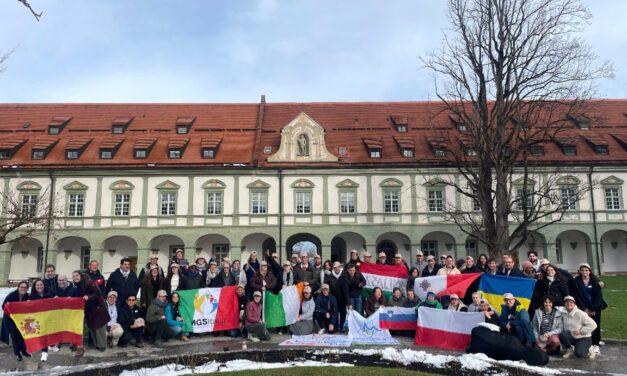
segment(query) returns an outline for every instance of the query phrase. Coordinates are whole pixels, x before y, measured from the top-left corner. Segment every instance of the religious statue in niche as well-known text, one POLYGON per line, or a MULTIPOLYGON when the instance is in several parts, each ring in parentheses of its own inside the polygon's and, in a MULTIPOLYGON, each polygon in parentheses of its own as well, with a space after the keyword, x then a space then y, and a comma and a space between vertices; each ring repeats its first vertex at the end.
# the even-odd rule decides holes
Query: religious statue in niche
POLYGON ((298 147, 298 156, 309 156, 309 141, 307 135, 301 133, 297 141, 298 147))

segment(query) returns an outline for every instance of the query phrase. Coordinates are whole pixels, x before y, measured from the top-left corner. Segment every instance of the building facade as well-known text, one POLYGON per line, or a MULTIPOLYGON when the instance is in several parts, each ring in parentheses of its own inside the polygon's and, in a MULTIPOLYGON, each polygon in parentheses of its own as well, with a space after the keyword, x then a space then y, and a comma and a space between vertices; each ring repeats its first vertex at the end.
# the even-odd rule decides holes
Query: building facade
MULTIPOLYGON (((84 268, 91 259, 100 260, 102 272, 113 272, 123 256, 142 266, 151 254, 158 254, 163 266, 175 249, 184 248, 188 259, 230 256, 231 260, 245 258, 251 250, 280 251, 282 259, 307 242, 325 259, 346 261, 351 250, 402 254, 410 260, 417 248, 434 255, 451 254, 457 258, 486 252, 481 244, 448 220, 443 208, 449 203, 473 212, 473 204, 439 179, 462 179, 448 158, 432 142, 434 131, 457 132, 461 130, 442 111, 440 103, 265 103, 264 99, 258 104, 206 104, 190 105, 150 104, 0 105, 0 191, 19 200, 25 210, 43 195, 47 195, 59 213, 49 231, 37 231, 27 238, 0 246, 0 282, 5 283, 39 275, 44 263, 54 263, 61 274, 84 268)), ((535 233, 518 252, 532 249, 561 267, 574 271, 582 261, 588 263, 603 273, 627 272, 627 211, 623 202, 627 194, 627 101, 611 101, 598 104, 603 120, 583 126, 573 121, 571 135, 574 152, 558 142, 546 144, 534 171, 532 185, 557 177, 561 193, 567 201, 570 187, 589 185, 591 193, 573 203, 560 221, 535 233)), ((8 216, 5 204, 0 217, 8 216)))

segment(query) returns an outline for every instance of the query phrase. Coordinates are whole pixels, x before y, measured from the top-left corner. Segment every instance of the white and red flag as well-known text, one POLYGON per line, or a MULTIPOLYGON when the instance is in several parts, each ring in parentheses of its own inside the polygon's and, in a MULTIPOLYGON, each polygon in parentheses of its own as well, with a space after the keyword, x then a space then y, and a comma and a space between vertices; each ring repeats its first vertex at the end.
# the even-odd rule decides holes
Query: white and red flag
POLYGON ((483 274, 481 273, 470 273, 466 274, 448 275, 416 278, 414 282, 414 293, 422 300, 426 299, 427 292, 432 291, 438 296, 445 296, 455 294, 463 298, 470 285, 483 274))
POLYGON ((416 330, 415 344, 422 346, 440 348, 454 350, 463 350, 470 344, 471 336, 471 330, 480 323, 484 322, 484 314, 481 312, 462 312, 447 310, 436 309, 425 307, 420 307, 418 311, 418 322, 416 330))

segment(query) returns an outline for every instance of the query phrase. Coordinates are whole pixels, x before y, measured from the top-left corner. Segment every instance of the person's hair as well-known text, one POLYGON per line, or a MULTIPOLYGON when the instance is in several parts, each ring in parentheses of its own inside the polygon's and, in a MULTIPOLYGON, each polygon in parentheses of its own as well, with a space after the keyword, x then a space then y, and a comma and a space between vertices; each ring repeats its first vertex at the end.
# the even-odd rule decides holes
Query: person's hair
POLYGON ((45 291, 45 284, 43 280, 44 279, 39 278, 35 280, 34 280, 32 284, 31 293, 32 294, 36 293, 36 286, 38 282, 41 282, 44 288, 44 293, 45 291))
POLYGON ((383 292, 381 288, 379 287, 375 287, 373 290, 372 295, 374 296, 377 290, 380 291, 382 296, 383 296, 383 292))
POLYGON ((328 259, 324 261, 323 266, 325 269, 326 267, 327 263, 331 269, 333 268, 333 264, 332 264, 331 260, 328 259))
POLYGON ((411 292, 411 293, 415 293, 413 289, 412 288, 408 288, 406 292, 407 294, 411 292))
POLYGON ((95 262, 96 263, 99 265, 99 262, 96 260, 90 260, 89 265, 90 265, 95 262))
MULTIPOLYGON (((164 279, 161 272, 156 266, 155 268, 150 268, 149 272, 145 274, 142 282, 147 282, 149 283, 152 279, 152 271, 153 269, 158 271, 156 280, 158 281, 159 285, 163 285, 164 279)), ((167 275, 170 275, 171 271, 171 266, 169 271, 167 275)))
POLYGON ((137 299, 137 295, 135 294, 131 294, 127 296, 126 299, 127 300, 132 297, 136 299, 137 299))
POLYGON ((485 258, 486 262, 485 263, 486 265, 489 261, 489 259, 487 255, 483 253, 481 253, 478 257, 477 263, 479 263, 480 264, 482 257, 485 258))
POLYGON ((180 303, 180 294, 177 292, 175 291, 171 293, 170 299, 170 303, 175 306, 179 305, 180 303), (174 298, 175 294, 178 298, 178 302, 175 303, 173 298, 174 298))
POLYGON ((398 291, 402 293, 401 289, 398 287, 394 287, 393 289, 393 293, 396 293, 394 292, 398 291))
POLYGON ((46 271, 50 268, 52 268, 55 272, 56 270, 56 269, 55 265, 51 264, 47 264, 45 268, 44 267, 44 271, 46 271))
POLYGON ((552 295, 548 294, 545 294, 542 298, 542 303, 543 303, 547 300, 549 300, 555 307, 555 299, 552 295))
POLYGON ((167 298, 167 291, 163 289, 160 289, 159 291, 158 289, 157 296, 160 294, 165 294, 167 298))
POLYGON ((128 258, 122 258, 120 261, 120 265, 124 264, 126 262, 132 263, 130 262, 132 261, 128 258))
POLYGON ((472 297, 474 297, 476 295, 480 297, 481 297, 481 293, 477 291, 476 291, 472 293, 472 297))
POLYGON ((28 281, 24 280, 20 281, 17 285, 18 290, 19 288, 22 284, 25 284, 27 289, 29 288, 29 284, 28 281))
POLYGON ((418 271, 419 272, 418 268, 414 267, 411 267, 410 271, 409 272, 410 276, 412 275, 414 271, 418 271))
POLYGON ((348 263, 345 268, 346 270, 356 268, 356 265, 352 263, 348 263))
POLYGON ((493 258, 489 258, 487 262, 487 264, 489 264, 493 262, 497 263, 497 261, 493 258))
POLYGON ((75 273, 79 274, 80 278, 79 282, 75 285, 76 289, 82 293, 86 291, 87 287, 87 286, 90 282, 92 283, 88 275, 83 272, 80 270, 76 270, 72 272, 72 276, 75 273))
POLYGON ((538 255, 537 252, 533 250, 529 250, 527 253, 527 256, 530 256, 530 254, 534 254, 537 258, 538 255))
POLYGON ((460 259, 455 262, 455 266, 459 269, 460 268, 465 264, 465 260, 461 259, 460 259))

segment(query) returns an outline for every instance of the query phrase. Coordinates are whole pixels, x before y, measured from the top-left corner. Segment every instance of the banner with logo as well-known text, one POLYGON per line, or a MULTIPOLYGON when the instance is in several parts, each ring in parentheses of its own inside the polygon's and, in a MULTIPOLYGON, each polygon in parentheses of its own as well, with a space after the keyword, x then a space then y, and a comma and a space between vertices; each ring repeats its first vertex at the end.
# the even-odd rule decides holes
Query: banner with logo
POLYGON ((365 318, 354 310, 350 310, 349 314, 347 318, 348 322, 349 334, 348 336, 353 344, 380 345, 399 344, 399 342, 393 338, 388 329, 380 329, 379 324, 379 317, 380 309, 367 318, 365 318))
POLYGON ((239 316, 239 308, 235 285, 221 288, 206 288, 194 290, 187 290, 177 291, 180 296, 180 312, 184 320, 183 331, 188 332, 198 333, 220 331, 232 329, 236 329, 240 327, 239 316))

